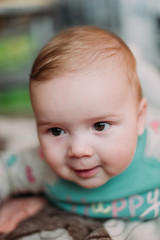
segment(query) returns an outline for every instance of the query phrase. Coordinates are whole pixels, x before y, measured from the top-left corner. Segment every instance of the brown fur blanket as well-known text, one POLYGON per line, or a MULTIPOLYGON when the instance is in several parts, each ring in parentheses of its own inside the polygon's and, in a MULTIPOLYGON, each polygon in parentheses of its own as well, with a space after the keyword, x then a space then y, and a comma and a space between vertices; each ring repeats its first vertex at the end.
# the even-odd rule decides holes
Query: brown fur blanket
POLYGON ((111 239, 106 231, 103 226, 103 220, 97 220, 91 219, 84 217, 79 216, 54 207, 48 204, 46 207, 41 210, 35 215, 21 222, 14 231, 8 234, 0 234, 0 240, 107 240, 111 239))

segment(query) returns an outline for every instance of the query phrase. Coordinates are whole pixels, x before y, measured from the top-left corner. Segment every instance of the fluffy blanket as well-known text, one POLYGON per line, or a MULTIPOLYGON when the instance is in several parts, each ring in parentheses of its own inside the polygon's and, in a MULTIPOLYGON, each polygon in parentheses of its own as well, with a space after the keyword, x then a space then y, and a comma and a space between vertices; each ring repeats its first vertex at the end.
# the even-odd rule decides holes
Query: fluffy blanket
POLYGON ((47 206, 40 211, 35 215, 21 222, 14 231, 8 234, 0 234, 0 240, 143 240, 141 239, 150 240, 160 240, 160 218, 151 221, 141 222, 136 221, 132 222, 112 219, 113 220, 102 220, 92 219, 85 217, 78 216, 74 214, 65 211, 54 207, 48 204, 47 206))
POLYGON ((16 229, 12 232, 8 234, 0 234, 0 239, 3 240, 61 240, 92 240, 96 239, 105 240, 103 239, 109 240, 111 239, 108 234, 103 225, 103 221, 100 221, 82 217, 56 208, 52 206, 48 205, 35 215, 21 222, 16 229))

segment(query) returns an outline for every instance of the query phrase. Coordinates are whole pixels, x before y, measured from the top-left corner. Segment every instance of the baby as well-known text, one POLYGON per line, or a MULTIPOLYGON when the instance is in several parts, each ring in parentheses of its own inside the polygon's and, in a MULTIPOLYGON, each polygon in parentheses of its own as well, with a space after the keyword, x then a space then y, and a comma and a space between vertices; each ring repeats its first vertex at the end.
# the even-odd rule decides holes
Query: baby
POLYGON ((134 220, 152 219, 160 215, 160 155, 157 138, 158 130, 156 121, 149 125, 146 124, 146 111, 147 105, 146 100, 143 96, 136 70, 136 62, 132 53, 126 45, 120 38, 105 30, 90 26, 71 28, 62 32, 55 37, 42 49, 33 66, 30 77, 30 95, 37 125, 40 148, 24 151, 16 155, 4 154, 0 161, 0 196, 1 200, 14 193, 31 192, 45 192, 48 198, 57 206, 78 214, 98 218, 120 218, 134 220))

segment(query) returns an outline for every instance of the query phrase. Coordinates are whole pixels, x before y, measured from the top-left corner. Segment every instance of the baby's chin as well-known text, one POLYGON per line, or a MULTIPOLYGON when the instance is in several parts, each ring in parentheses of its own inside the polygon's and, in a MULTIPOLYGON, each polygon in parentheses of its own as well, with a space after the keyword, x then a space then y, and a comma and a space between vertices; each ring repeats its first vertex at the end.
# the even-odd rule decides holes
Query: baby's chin
POLYGON ((76 181, 75 183, 84 188, 88 189, 92 189, 100 187, 106 183, 106 181, 107 183, 109 179, 104 181, 100 180, 99 182, 97 179, 89 179, 81 181, 76 181))

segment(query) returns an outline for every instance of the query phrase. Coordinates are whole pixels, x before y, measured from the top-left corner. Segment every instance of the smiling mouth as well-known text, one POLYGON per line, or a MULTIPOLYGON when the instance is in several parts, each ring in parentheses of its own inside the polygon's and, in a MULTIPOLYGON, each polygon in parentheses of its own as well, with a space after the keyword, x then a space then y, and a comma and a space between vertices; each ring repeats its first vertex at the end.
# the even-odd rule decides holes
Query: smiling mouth
POLYGON ((78 170, 76 169, 72 169, 76 174, 78 177, 83 178, 88 178, 92 177, 98 172, 99 168, 99 166, 96 166, 96 167, 89 169, 78 170))

